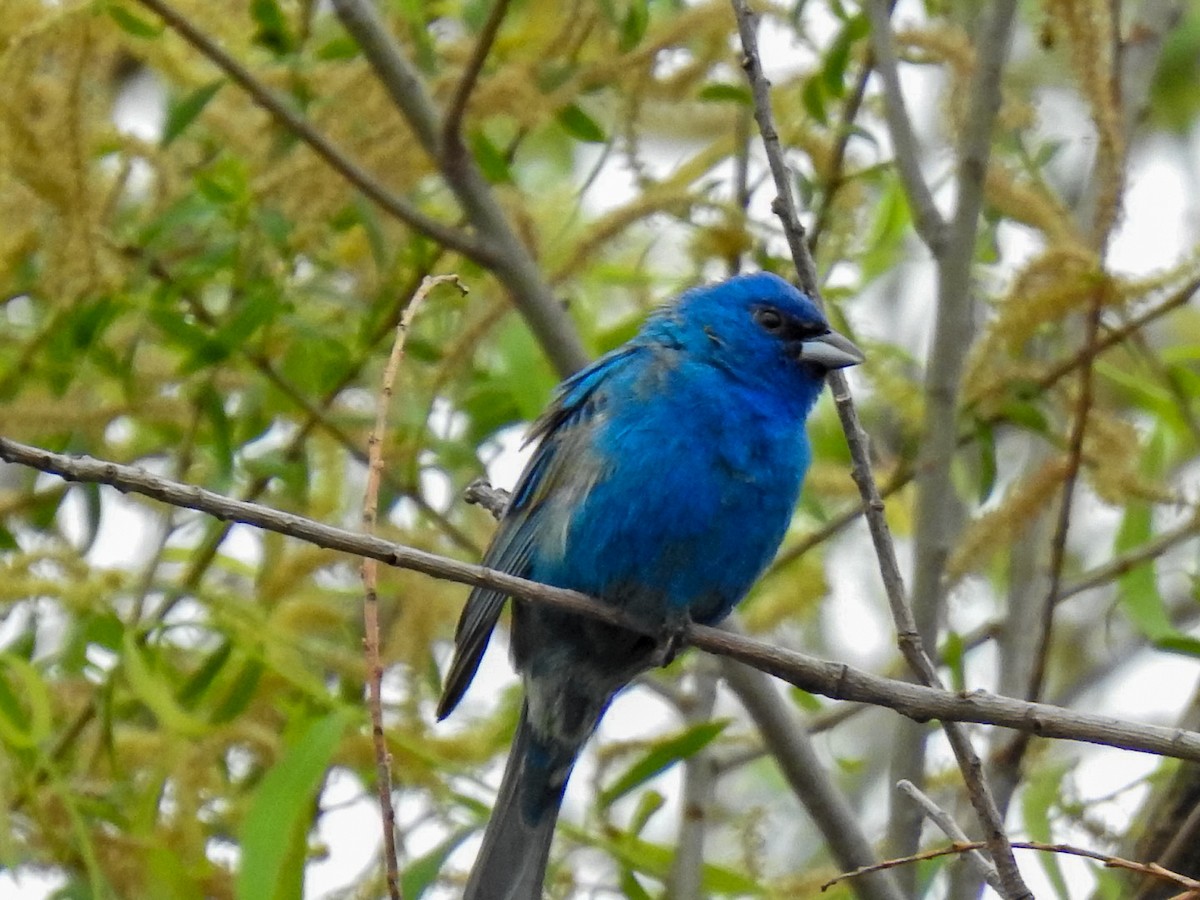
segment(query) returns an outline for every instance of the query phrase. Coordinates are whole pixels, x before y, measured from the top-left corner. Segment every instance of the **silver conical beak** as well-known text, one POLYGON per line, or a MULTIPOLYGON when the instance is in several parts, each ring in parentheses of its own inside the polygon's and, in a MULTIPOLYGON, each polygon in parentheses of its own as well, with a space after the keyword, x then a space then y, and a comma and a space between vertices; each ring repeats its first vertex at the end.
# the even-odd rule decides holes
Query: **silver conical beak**
POLYGON ((823 335, 805 340, 801 344, 800 359, 821 366, 827 370, 839 369, 860 364, 866 359, 857 346, 836 331, 830 331, 823 335))

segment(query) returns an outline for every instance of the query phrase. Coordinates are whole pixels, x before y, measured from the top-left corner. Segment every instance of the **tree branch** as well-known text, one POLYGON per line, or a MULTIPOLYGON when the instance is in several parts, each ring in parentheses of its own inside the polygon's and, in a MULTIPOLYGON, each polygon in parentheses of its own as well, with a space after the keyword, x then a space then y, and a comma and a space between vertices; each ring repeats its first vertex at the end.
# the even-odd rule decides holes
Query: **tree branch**
POLYGON ((180 12, 163 0, 136 0, 156 14, 172 29, 246 91, 256 102, 305 143, 336 171, 383 209, 416 231, 483 266, 491 266, 495 263, 493 251, 473 237, 430 217, 394 193, 351 159, 331 141, 205 34, 180 12))
POLYGON ((897 57, 891 26, 889 0, 868 0, 864 8, 871 25, 871 43, 876 68, 884 87, 884 114, 893 146, 896 167, 912 212, 914 227, 935 258, 940 257, 945 248, 947 225, 937 207, 920 167, 921 153, 903 95, 899 77, 897 57))
POLYGON ((505 288, 559 374, 565 376, 585 366, 590 361, 574 326, 550 288, 529 251, 512 228, 489 185, 470 154, 457 142, 444 143, 440 116, 421 79, 379 17, 370 0, 332 0, 341 23, 360 46, 367 61, 450 188, 491 257, 487 264, 505 288))
MULTIPOLYGON (((843 664, 826 661, 707 626, 690 625, 684 633, 688 644, 702 650, 735 659, 815 694, 890 708, 914 720, 991 724, 1053 738, 1064 738, 1200 762, 1200 733, 1070 711, 1047 704, 1025 702, 980 691, 955 693, 878 676, 843 664)), ((648 627, 616 609, 577 592, 561 589, 329 525, 255 503, 236 500, 202 488, 155 475, 139 468, 83 456, 71 456, 33 447, 0 437, 0 459, 78 482, 104 484, 180 507, 196 510, 225 521, 247 524, 333 550, 374 558, 389 565, 464 584, 482 586, 642 633, 650 633, 648 627)))
MULTIPOLYGON (((926 685, 940 686, 940 679, 924 647, 907 600, 882 502, 872 472, 866 440, 843 373, 834 371, 828 378, 853 461, 852 474, 862 496, 883 582, 897 627, 899 644, 908 662, 926 685)), ((732 0, 744 53, 743 67, 750 82, 756 116, 778 195, 772 206, 784 228, 802 286, 817 303, 821 302, 813 261, 805 242, 770 105, 769 84, 763 75, 757 41, 757 17, 743 0, 732 0)), ((961 770, 969 796, 980 819, 1009 900, 1021 900, 1031 896, 1020 877, 1000 815, 982 773, 982 765, 964 729, 945 722, 945 730, 961 770)), ((980 69, 996 78, 977 105, 993 116, 999 104, 999 73, 1007 48, 1007 36, 1016 0, 999 0, 990 36, 1000 38, 1000 49, 989 48, 988 62, 980 69)), ((964 155, 963 173, 974 173, 980 147, 968 140, 964 155)), ((991 121, 989 117, 982 146, 983 162, 974 191, 980 200, 991 121)), ((971 203, 974 193, 968 184, 960 192, 960 211, 971 203)), ((953 441, 957 434, 956 428, 949 433, 953 441)), ((966 259, 968 275, 970 259, 966 259)))

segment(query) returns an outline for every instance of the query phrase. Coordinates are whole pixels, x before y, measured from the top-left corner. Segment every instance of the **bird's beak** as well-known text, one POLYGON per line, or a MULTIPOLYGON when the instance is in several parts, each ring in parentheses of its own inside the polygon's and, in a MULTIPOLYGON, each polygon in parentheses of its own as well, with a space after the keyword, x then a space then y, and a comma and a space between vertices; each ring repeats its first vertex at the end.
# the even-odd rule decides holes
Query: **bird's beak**
POLYGON ((863 362, 865 358, 859 348, 844 336, 832 330, 825 334, 804 340, 800 346, 800 359, 820 366, 827 370, 832 370, 857 365, 863 362))

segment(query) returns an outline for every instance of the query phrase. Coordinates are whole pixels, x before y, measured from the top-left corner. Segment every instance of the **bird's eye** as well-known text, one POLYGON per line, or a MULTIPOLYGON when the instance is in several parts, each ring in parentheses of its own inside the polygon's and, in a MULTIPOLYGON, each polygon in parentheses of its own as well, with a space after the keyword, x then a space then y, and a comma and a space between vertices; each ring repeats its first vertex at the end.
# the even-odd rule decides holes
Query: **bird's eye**
POLYGON ((755 310, 753 317, 756 323, 760 325, 764 330, 774 333, 782 330, 784 323, 783 317, 777 310, 768 307, 755 310))

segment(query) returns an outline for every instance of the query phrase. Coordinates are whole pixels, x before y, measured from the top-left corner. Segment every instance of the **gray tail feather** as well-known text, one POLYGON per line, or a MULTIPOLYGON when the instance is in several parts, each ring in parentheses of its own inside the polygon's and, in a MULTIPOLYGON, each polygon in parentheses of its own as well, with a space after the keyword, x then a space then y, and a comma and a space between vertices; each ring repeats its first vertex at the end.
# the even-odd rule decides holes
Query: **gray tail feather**
POLYGON ((553 766, 546 751, 534 737, 529 723, 527 706, 523 706, 513 745, 491 817, 486 829, 482 845, 463 896, 463 900, 542 900, 544 878, 557 818, 574 752, 553 766))

